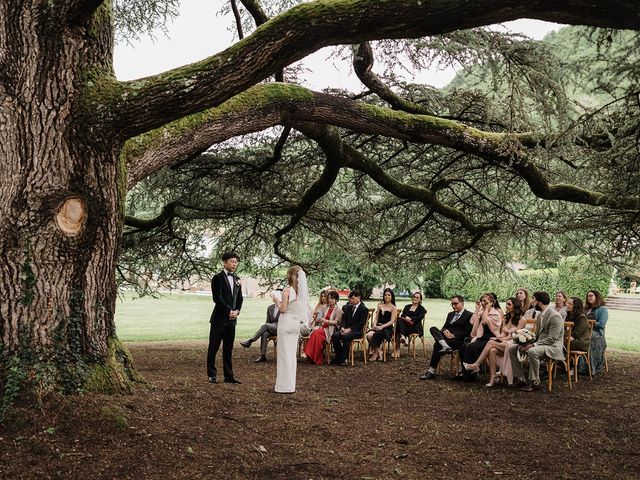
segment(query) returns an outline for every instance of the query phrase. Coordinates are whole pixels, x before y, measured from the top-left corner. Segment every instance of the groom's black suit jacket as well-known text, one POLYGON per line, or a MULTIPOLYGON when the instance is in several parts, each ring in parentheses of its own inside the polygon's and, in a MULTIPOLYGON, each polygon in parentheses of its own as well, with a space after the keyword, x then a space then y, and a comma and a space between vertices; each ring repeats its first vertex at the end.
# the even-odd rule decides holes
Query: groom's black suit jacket
POLYGON ((212 295, 215 306, 210 318, 210 322, 224 325, 232 322, 229 318, 229 313, 234 310, 241 310, 243 299, 238 275, 233 274, 234 282, 233 292, 230 288, 226 273, 224 270, 212 277, 211 284, 212 295))

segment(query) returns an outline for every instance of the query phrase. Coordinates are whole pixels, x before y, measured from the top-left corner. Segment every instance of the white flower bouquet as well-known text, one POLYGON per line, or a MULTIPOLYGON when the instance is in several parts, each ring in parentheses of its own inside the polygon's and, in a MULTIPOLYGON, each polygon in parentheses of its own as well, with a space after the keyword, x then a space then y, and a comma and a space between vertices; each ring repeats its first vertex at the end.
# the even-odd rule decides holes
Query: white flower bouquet
POLYGON ((512 338, 515 344, 522 346, 534 343, 536 339, 536 335, 532 332, 526 329, 518 329, 512 333, 512 338))

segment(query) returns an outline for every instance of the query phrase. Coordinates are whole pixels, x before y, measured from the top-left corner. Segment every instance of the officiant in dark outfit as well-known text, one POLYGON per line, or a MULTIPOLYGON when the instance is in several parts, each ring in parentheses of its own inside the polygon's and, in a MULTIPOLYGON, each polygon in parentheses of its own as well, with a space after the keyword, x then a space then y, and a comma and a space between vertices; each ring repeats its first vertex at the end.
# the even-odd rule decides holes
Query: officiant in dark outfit
POLYGON ((234 376, 232 364, 232 351, 235 338, 235 330, 238 316, 242 307, 243 299, 239 277, 235 273, 239 263, 239 257, 233 252, 225 252, 222 256, 223 270, 212 278, 211 286, 213 301, 215 306, 210 318, 210 332, 207 362, 208 381, 212 383, 218 383, 215 362, 216 354, 222 342, 222 349, 224 376, 224 382, 236 384, 242 383, 234 376))

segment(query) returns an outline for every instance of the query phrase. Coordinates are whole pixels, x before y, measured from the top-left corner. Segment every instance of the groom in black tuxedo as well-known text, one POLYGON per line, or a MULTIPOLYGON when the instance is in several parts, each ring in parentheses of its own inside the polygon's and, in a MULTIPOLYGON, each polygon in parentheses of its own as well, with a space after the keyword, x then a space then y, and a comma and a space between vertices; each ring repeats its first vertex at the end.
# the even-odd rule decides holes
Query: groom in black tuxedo
POLYGON ((223 344, 223 357, 224 379, 226 383, 238 384, 242 383, 234 376, 232 364, 232 352, 235 335, 235 330, 238 316, 242 307, 243 299, 239 277, 235 274, 239 261, 238 255, 233 252, 225 252, 222 256, 223 270, 212 278, 211 283, 212 298, 215 306, 210 318, 210 332, 207 362, 208 381, 212 383, 218 383, 215 364, 215 358, 221 343, 223 344))

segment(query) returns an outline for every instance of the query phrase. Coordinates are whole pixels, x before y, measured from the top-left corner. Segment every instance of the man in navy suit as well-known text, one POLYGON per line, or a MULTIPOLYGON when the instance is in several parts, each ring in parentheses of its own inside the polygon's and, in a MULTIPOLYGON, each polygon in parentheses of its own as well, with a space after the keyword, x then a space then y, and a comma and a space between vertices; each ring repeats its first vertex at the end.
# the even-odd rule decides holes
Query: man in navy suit
POLYGON ((430 328, 430 332, 436 341, 434 345, 432 354, 428 370, 418 378, 423 380, 427 380, 435 378, 438 364, 442 355, 446 354, 458 349, 464 343, 464 339, 470 335, 472 328, 470 321, 472 316, 471 312, 465 309, 464 304, 464 298, 460 295, 451 296, 451 304, 453 311, 448 314, 444 325, 441 330, 434 326, 430 328))
POLYGON ((341 327, 334 332, 331 339, 335 353, 335 358, 330 362, 335 365, 346 365, 351 344, 353 339, 362 337, 363 332, 368 316, 368 309, 361 301, 361 294, 355 290, 350 292, 349 297, 349 303, 343 310, 343 314, 341 327))
POLYGON ((242 307, 243 299, 239 277, 235 273, 239 263, 239 257, 233 252, 225 252, 222 256, 223 270, 212 278, 211 283, 212 298, 215 306, 210 318, 210 333, 207 357, 207 369, 209 382, 218 384, 215 358, 221 342, 223 346, 223 357, 224 379, 226 383, 238 384, 242 383, 234 376, 232 364, 232 352, 235 335, 235 330, 238 316, 242 307))

